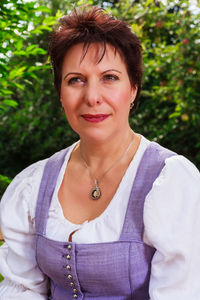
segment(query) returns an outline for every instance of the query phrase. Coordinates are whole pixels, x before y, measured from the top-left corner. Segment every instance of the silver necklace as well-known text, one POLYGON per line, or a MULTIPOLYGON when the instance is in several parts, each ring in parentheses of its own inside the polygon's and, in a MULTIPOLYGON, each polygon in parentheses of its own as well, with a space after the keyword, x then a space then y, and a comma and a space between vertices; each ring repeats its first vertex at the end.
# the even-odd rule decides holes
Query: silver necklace
POLYGON ((81 148, 81 144, 79 143, 80 154, 81 158, 82 159, 85 166, 88 170, 92 179, 94 180, 94 186, 91 191, 90 193, 90 197, 94 200, 98 200, 101 197, 102 193, 98 184, 99 181, 123 158, 126 154, 130 148, 133 142, 134 138, 134 135, 131 141, 126 149, 120 158, 116 161, 102 174, 98 180, 96 179, 87 163, 82 154, 81 148))

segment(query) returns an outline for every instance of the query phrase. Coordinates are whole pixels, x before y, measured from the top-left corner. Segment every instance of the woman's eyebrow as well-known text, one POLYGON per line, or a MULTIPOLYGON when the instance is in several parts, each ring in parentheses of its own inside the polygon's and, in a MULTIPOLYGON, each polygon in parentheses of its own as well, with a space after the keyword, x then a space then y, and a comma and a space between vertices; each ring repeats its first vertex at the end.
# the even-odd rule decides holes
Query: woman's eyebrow
POLYGON ((72 75, 83 75, 81 73, 75 72, 69 72, 71 73, 67 73, 64 77, 64 81, 65 80, 67 76, 72 75))
POLYGON ((112 71, 118 72, 119 73, 123 73, 121 71, 114 69, 109 69, 104 71, 103 70, 102 74, 112 71))
MULTIPOLYGON (((69 75, 83 75, 81 73, 77 72, 71 72, 67 73, 64 77, 64 81, 69 75)), ((121 71, 114 69, 109 69, 104 71, 103 70, 102 74, 112 71, 116 71, 115 72, 121 73, 121 71)))

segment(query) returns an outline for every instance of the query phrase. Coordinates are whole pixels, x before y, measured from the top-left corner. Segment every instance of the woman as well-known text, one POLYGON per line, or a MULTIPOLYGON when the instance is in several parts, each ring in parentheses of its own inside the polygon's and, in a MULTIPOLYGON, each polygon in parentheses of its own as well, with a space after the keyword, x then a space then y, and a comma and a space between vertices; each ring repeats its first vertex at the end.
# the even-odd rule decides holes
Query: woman
POLYGON ((37 162, 18 174, 7 190, 1 202, 1 227, 6 243, 0 249, 0 271, 5 278, 0 287, 0 299, 58 300, 69 299, 94 299, 177 300, 200 299, 199 279, 200 275, 200 241, 197 231, 200 225, 200 174, 191 162, 132 131, 128 123, 129 112, 136 104, 141 86, 142 69, 141 48, 140 43, 127 24, 94 7, 89 9, 76 10, 61 19, 51 38, 49 50, 55 77, 55 86, 58 92, 63 109, 71 126, 80 136, 80 141, 57 153, 48 159, 37 162))

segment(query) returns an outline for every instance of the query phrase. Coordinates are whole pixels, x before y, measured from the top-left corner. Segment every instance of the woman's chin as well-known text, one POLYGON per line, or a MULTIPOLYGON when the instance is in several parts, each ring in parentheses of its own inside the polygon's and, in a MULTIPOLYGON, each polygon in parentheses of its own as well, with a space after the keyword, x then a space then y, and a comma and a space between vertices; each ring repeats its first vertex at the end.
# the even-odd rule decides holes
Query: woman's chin
POLYGON ((105 141, 110 141, 114 135, 114 134, 109 133, 107 129, 107 132, 99 130, 89 130, 91 131, 83 132, 78 133, 80 137, 81 140, 91 144, 101 144, 107 142, 105 141))

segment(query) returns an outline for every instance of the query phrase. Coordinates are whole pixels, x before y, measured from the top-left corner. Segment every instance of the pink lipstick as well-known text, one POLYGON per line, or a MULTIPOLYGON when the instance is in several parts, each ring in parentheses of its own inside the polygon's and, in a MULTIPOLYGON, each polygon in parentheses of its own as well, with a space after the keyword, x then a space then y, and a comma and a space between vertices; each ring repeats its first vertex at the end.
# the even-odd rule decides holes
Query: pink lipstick
POLYGON ((85 121, 86 121, 94 123, 98 123, 103 121, 109 117, 109 114, 84 114, 82 115, 81 115, 85 121))

